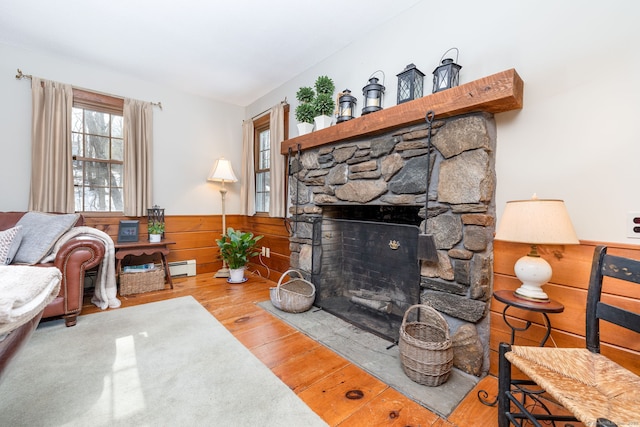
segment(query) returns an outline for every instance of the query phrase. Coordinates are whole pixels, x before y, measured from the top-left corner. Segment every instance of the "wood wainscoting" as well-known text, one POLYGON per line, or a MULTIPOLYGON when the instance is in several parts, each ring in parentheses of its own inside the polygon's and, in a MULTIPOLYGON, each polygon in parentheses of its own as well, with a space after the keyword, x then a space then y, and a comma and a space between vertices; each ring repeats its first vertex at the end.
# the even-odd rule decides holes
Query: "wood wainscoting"
MULTIPOLYGON (((550 298, 564 305, 564 312, 556 314, 548 314, 553 327, 550 339, 546 342, 546 346, 568 347, 585 347, 585 313, 587 290, 595 245, 605 244, 609 247, 608 253, 640 260, 640 246, 631 245, 582 241, 579 245, 556 246, 548 245, 538 247, 538 253, 552 265, 553 275, 550 283, 544 285, 544 290, 550 298)), ((633 372, 640 375, 640 342, 636 334, 604 322, 601 328, 602 353, 633 372)), ((528 245, 494 241, 494 291, 503 289, 516 290, 520 285, 520 281, 514 276, 513 267, 518 259, 529 251, 528 245)), ((505 324, 502 317, 504 305, 492 298, 490 312, 491 320, 490 335, 490 373, 497 376, 498 362, 497 350, 500 342, 510 342, 510 330, 505 324)), ((538 345, 544 334, 543 320, 541 314, 510 308, 507 314, 510 322, 521 327, 528 321, 532 322, 530 329, 516 334, 516 344, 525 345, 538 345)), ((615 300, 630 310, 636 312, 640 312, 640 295, 631 285, 605 281, 602 300, 615 300)))
MULTIPOLYGON (((220 215, 176 215, 165 217, 166 228, 165 238, 176 242, 167 258, 169 262, 196 259, 196 274, 213 273, 223 265, 218 258, 219 251, 215 241, 222 233, 222 220, 220 215)), ((259 242, 260 247, 264 246, 270 248, 270 258, 253 258, 249 268, 263 276, 269 272, 269 279, 277 281, 283 272, 289 268, 289 236, 282 218, 272 218, 260 216, 249 217, 241 215, 226 215, 226 225, 233 228, 251 232, 265 237, 259 242)), ((117 241, 119 221, 136 219, 140 221, 139 235, 141 240, 147 239, 147 217, 136 218, 120 216, 108 216, 86 215, 84 219, 86 225, 102 230, 111 236, 113 240, 117 241)))
MULTIPOLYGON (((562 347, 584 347, 586 297, 593 252, 596 245, 605 243, 584 241, 579 245, 557 246, 539 246, 538 251, 552 265, 553 273, 551 283, 545 285, 544 290, 551 298, 566 306, 563 313, 549 315, 553 328, 551 336, 546 345, 562 347)), ((215 239, 222 234, 221 215, 197 216, 180 215, 166 217, 166 238, 175 241, 168 258, 168 262, 195 259, 197 274, 212 273, 221 268, 215 239)), ((269 279, 276 282, 284 271, 289 270, 289 235, 282 219, 259 216, 226 215, 227 226, 265 236, 259 245, 270 248, 270 258, 261 258, 269 268, 269 279)), ((602 329, 603 344, 602 353, 634 372, 640 375, 640 341, 629 332, 621 332, 606 323, 602 329)), ((506 289, 515 290, 521 285, 513 272, 514 262, 529 251, 528 245, 494 241, 494 290, 506 289)), ((492 298, 490 310, 490 374, 497 375, 497 350, 500 342, 509 342, 510 330, 502 319, 503 304, 492 298)), ((529 330, 517 334, 516 343, 523 345, 537 345, 545 334, 541 315, 513 308, 508 311, 509 321, 523 327, 526 321, 533 322, 529 330)), ((632 311, 640 311, 640 295, 628 286, 617 286, 615 282, 605 286, 604 298, 619 299, 632 311)), ((85 224, 103 230, 117 241, 119 219, 132 219, 130 217, 85 216, 85 224)), ((608 244, 610 253, 640 260, 640 246, 619 244, 608 244)), ((257 256, 250 268, 266 276, 267 269, 261 265, 257 256)), ((140 218, 140 239, 146 239, 146 218, 140 218)))

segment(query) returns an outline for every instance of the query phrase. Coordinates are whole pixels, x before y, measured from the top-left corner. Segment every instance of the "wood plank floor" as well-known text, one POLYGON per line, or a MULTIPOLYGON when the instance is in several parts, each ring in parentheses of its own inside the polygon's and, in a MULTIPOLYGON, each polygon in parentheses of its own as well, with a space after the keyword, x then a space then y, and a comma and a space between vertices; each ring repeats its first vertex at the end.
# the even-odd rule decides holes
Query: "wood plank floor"
MULTIPOLYGON (((480 404, 476 396, 478 390, 487 390, 490 396, 495 396, 497 389, 496 377, 486 377, 466 397, 448 418, 444 419, 426 409, 322 345, 299 332, 255 304, 269 299, 269 287, 276 285, 272 282, 253 275, 245 284, 228 284, 225 279, 215 279, 212 274, 203 274, 195 277, 174 279, 174 288, 142 294, 121 297, 123 307, 132 306, 182 296, 191 295, 219 320, 241 342, 301 398, 305 403, 331 426, 421 426, 450 427, 485 426, 489 427, 497 425, 497 409, 480 404), (350 399, 345 396, 351 390, 363 391, 363 397, 359 399, 350 399)), ((90 302, 90 296, 86 296, 82 316, 101 311, 90 302)))

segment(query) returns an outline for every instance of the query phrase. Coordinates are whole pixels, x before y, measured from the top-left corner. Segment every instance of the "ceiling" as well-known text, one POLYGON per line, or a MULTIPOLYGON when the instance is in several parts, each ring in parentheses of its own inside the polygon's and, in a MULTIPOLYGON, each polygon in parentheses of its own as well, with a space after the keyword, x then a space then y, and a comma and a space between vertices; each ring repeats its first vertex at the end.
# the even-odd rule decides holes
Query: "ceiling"
MULTIPOLYGON (((180 1, 158 0, 111 0, 107 1, 73 0, 1 0, 0 5, 0 43, 46 52, 102 67, 131 76, 241 106, 247 105, 370 32, 422 0, 323 0, 314 3, 303 0, 184 0, 180 1)), ((37 70, 24 69, 24 73, 36 73, 37 70)))

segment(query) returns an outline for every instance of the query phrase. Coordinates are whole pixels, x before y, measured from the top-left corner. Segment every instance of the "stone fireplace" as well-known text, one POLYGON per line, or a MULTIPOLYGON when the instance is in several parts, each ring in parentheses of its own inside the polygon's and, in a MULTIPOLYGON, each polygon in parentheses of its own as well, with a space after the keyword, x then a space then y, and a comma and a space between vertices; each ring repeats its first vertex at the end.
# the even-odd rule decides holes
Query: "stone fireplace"
MULTIPOLYGON (((496 129, 492 108, 481 108, 479 112, 452 114, 450 108, 441 113, 427 101, 436 101, 448 92, 454 103, 459 101, 455 94, 475 103, 496 86, 468 84, 392 108, 412 117, 405 123, 386 127, 384 118, 394 121, 396 110, 384 116, 385 110, 334 126, 326 133, 329 142, 311 143, 304 146, 290 160, 291 176, 289 186, 294 233, 290 238, 291 266, 304 272, 317 288, 316 304, 339 316, 392 341, 397 339, 396 331, 405 309, 417 302, 429 304, 444 315, 454 336, 462 343, 479 342, 482 347, 460 368, 476 375, 488 370, 488 314, 493 278, 493 237, 495 221, 495 167, 496 129), (419 234, 424 232, 434 236, 439 260, 433 263, 421 262, 416 255, 419 234), (427 153, 427 126, 423 116, 429 108, 435 111, 431 153, 427 153), (427 160, 431 162, 430 186, 426 188, 427 160), (429 211, 424 213, 425 197, 429 197, 429 211), (366 125, 372 123, 380 128, 371 132, 366 125), (417 109, 422 112, 408 112, 406 108, 417 109), (348 133, 340 136, 341 126, 348 133)), ((522 88, 518 75, 513 72, 509 77, 520 101, 522 88)))

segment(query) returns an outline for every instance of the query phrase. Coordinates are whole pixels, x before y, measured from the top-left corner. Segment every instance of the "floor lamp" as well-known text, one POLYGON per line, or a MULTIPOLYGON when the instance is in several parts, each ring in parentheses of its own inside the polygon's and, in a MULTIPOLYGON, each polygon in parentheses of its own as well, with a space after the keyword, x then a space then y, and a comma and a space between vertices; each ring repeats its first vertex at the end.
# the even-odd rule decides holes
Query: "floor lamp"
MULTIPOLYGON (((222 235, 226 233, 225 202, 225 198, 227 191, 225 188, 225 182, 236 182, 238 181, 232 169, 230 161, 225 159, 223 157, 217 160, 212 170, 207 179, 209 181, 222 182, 222 186, 220 190, 222 205, 222 235)), ((229 270, 225 260, 223 260, 223 265, 221 269, 217 271, 214 277, 219 278, 229 278, 229 270)))

